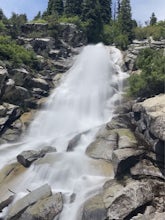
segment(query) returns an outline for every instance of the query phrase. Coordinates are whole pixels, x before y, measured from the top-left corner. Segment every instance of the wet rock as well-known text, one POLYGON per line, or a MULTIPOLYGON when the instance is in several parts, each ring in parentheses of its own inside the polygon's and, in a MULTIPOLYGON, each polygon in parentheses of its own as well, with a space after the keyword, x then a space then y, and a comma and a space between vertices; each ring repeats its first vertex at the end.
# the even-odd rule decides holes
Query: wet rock
POLYGON ((33 205, 27 208, 25 212, 23 213, 19 219, 20 220, 34 220, 38 219, 43 220, 47 219, 48 220, 53 220, 62 210, 63 206, 62 197, 61 193, 55 193, 57 194, 48 197, 44 199, 40 200, 33 205))
POLYGON ((47 184, 44 185, 34 190, 22 198, 18 200, 14 203, 12 204, 10 208, 7 216, 7 220, 15 220, 19 219, 19 218, 24 211, 30 206, 34 204, 39 201, 39 200, 44 199, 52 195, 51 189, 49 185, 47 184))
POLYGON ((98 195, 100 194, 97 195, 86 201, 83 207, 83 209, 82 220, 105 220, 106 218, 106 209, 104 205, 102 195, 98 195))
POLYGON ((76 146, 78 143, 80 139, 82 134, 78 134, 72 138, 69 142, 68 144, 67 151, 73 151, 76 146))
POLYGON ((119 149, 126 148, 136 148, 138 144, 138 143, 133 132, 129 129, 126 129, 123 128, 119 129, 114 130, 117 132, 118 136, 118 147, 119 149))
POLYGON ((39 151, 32 150, 24 151, 20 154, 17 157, 17 161, 25 167, 29 167, 34 161, 40 158, 45 156, 47 153, 56 152, 56 149, 52 147, 46 147, 41 150, 39 151))
POLYGON ((10 129, 7 129, 3 134, 1 137, 8 142, 13 142, 18 140, 21 134, 21 130, 14 128, 10 129))
POLYGON ((118 137, 117 133, 113 132, 109 132, 109 134, 103 137, 98 138, 87 147, 86 154, 91 157, 94 158, 99 159, 112 160, 112 155, 113 151, 116 147, 117 145, 117 141, 118 137))
POLYGON ((2 201, 0 201, 0 211, 1 213, 3 209, 13 202, 14 198, 14 196, 12 195, 8 197, 4 200, 2 201))

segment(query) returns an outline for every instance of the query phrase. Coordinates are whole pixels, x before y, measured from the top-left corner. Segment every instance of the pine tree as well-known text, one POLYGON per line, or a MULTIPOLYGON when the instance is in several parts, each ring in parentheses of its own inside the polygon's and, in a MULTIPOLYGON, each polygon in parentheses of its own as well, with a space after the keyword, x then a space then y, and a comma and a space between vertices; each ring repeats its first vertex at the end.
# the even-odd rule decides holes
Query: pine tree
POLYGON ((49 15, 53 15, 51 14, 57 13, 58 15, 62 15, 64 10, 63 0, 49 0, 48 4, 47 13, 49 15))
POLYGON ((101 15, 100 5, 98 0, 85 0, 83 3, 82 20, 86 22, 88 24, 87 27, 87 33, 88 41, 91 43, 95 43, 101 40, 101 35, 103 28, 103 24, 102 20, 101 15))
POLYGON ((33 20, 36 20, 41 19, 41 11, 39 11, 36 16, 35 16, 33 20))
POLYGON ((133 29, 132 31, 133 26, 131 10, 130 0, 122 0, 120 5, 120 9, 118 17, 119 26, 122 34, 128 37, 129 42, 131 42, 133 37, 133 29))
POLYGON ((112 4, 112 0, 99 0, 100 6, 101 17, 103 22, 103 23, 108 24, 110 21, 112 17, 112 13, 111 8, 112 4))
POLYGON ((81 16, 82 10, 82 6, 81 8, 83 0, 66 0, 65 7, 65 14, 69 16, 73 16, 78 15, 76 16, 81 16))
POLYGON ((154 12, 153 12, 150 18, 150 25, 154 26, 152 25, 156 24, 157 20, 157 19, 154 12))

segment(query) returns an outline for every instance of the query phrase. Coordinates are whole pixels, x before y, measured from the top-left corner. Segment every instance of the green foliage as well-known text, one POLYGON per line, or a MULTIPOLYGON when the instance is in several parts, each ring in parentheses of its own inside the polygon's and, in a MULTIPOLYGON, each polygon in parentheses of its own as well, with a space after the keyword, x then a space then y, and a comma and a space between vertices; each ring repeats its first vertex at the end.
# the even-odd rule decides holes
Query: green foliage
POLYGON ((100 6, 100 11, 102 20, 104 24, 108 24, 110 21, 112 17, 111 7, 112 3, 112 0, 99 0, 100 6))
POLYGON ((87 34, 88 42, 91 43, 95 43, 100 41, 101 39, 101 35, 103 28, 103 24, 100 11, 100 5, 98 0, 86 0, 83 2, 83 6, 82 19, 85 23, 86 21, 87 34))
POLYGON ((64 7, 63 0, 49 0, 48 2, 47 15, 58 14, 58 15, 62 15, 64 11, 64 7))
POLYGON ((33 20, 40 20, 42 18, 40 10, 36 16, 35 16, 33 20))
POLYGON ((153 12, 150 18, 150 25, 155 25, 157 21, 157 19, 154 13, 155 12, 153 12))
POLYGON ((113 43, 114 41, 113 36, 114 38, 114 33, 113 28, 109 27, 111 26, 107 24, 103 26, 102 40, 104 43, 104 44, 108 45, 113 43))
POLYGON ((126 50, 129 43, 129 40, 127 35, 125 34, 119 34, 116 38, 115 36, 114 42, 117 47, 123 50, 126 50))
POLYGON ((130 0, 122 0, 120 4, 120 10, 118 16, 118 22, 120 27, 121 33, 121 35, 127 36, 128 38, 128 42, 130 43, 132 41, 133 37, 133 26, 131 10, 130 0))
POLYGON ((6 27, 2 21, 0 19, 0 33, 1 35, 5 33, 7 29, 6 28, 6 27))
POLYGON ((29 22, 27 23, 40 23, 44 24, 48 22, 47 21, 43 19, 39 18, 41 19, 36 19, 29 22))
POLYGON ((27 16, 24 14, 20 14, 12 13, 12 15, 10 19, 9 20, 10 25, 11 25, 10 31, 9 33, 11 37, 12 35, 12 38, 16 38, 20 35, 21 31, 21 26, 27 22, 27 16))
POLYGON ((36 64, 37 60, 35 56, 34 52, 30 51, 28 51, 24 48, 23 47, 18 45, 13 41, 12 41, 10 37, 6 37, 0 36, 0 59, 3 60, 7 60, 12 62, 13 66, 18 66, 22 64, 28 65, 32 66, 36 64))
POLYGON ((137 27, 134 29, 135 37, 136 39, 141 40, 147 39, 148 37, 152 36, 154 40, 158 40, 165 39, 165 21, 162 21, 155 24, 155 25, 143 27, 137 27))
POLYGON ((135 97, 150 97, 154 95, 156 95, 160 93, 164 93, 165 79, 165 56, 163 56, 163 51, 156 51, 152 49, 148 48, 146 49, 141 51, 137 59, 136 63, 138 68, 142 69, 142 73, 138 75, 139 74, 134 74, 130 76, 129 81, 129 85, 130 85, 128 94, 135 97))
POLYGON ((81 16, 82 10, 82 4, 83 0, 66 0, 65 7, 65 14, 68 16, 77 16, 75 15, 81 16))

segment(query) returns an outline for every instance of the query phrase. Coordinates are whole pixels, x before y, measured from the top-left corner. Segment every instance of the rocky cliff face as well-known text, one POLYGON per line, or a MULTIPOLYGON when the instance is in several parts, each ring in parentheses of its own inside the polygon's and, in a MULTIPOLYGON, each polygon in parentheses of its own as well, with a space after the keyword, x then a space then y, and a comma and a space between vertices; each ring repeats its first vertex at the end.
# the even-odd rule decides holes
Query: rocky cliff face
POLYGON ((165 171, 164 162, 164 101, 165 95, 160 95, 139 103, 127 103, 117 109, 118 116, 116 116, 99 131, 94 142, 89 145, 86 152, 89 157, 101 159, 111 162, 114 168, 115 178, 106 182, 102 188, 101 192, 86 201, 83 207, 82 220, 94 220, 133 219, 146 220, 153 219, 161 220, 165 213, 163 201, 165 200, 164 193, 164 169, 165 171))
MULTIPOLYGON (((1 101, 0 105, 1 113, 0 112, 1 120, 0 136, 1 134, 0 142, 3 143, 7 141, 12 141, 17 140, 25 128, 27 124, 25 120, 28 113, 32 109, 38 109, 44 102, 44 101, 49 94, 52 88, 56 87, 63 73, 67 71, 71 65, 73 56, 82 48, 79 46, 86 45, 86 36, 73 24, 62 23, 57 25, 58 34, 58 38, 48 37, 48 24, 35 24, 25 24, 22 28, 22 34, 18 37, 17 42, 28 50, 34 50, 37 55, 39 61, 34 70, 27 66, 23 65, 18 68, 13 68, 9 66, 4 62, 1 62, 0 71, 0 95, 1 101), (20 114, 16 113, 14 116, 11 110, 10 113, 8 109, 18 109, 20 114), (31 35, 35 32, 35 37, 31 35), (23 122, 20 118, 22 114, 23 122)), ((33 115, 30 112, 29 115, 33 115)))

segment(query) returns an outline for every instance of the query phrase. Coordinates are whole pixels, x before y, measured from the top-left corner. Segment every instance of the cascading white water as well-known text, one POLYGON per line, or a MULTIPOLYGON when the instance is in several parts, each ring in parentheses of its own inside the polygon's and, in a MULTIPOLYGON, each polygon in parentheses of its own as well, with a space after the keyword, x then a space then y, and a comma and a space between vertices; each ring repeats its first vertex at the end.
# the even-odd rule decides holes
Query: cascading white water
MULTIPOLYGON (((62 192, 65 195, 66 201, 60 220, 68 220, 68 215, 70 220, 78 220, 76 213, 81 204, 89 194, 99 188, 107 176, 102 169, 94 168, 98 165, 101 166, 99 161, 92 160, 85 155, 85 150, 89 143, 93 140, 94 136, 100 125, 111 119, 113 112, 115 103, 121 99, 121 91, 122 79, 127 75, 121 72, 119 65, 121 61, 121 54, 119 50, 113 47, 105 47, 102 43, 95 46, 91 45, 85 47, 81 53, 77 58, 74 65, 68 72, 61 82, 60 86, 52 93, 44 110, 41 111, 31 125, 27 135, 19 144, 2 146, 0 150, 0 158, 3 164, 14 161, 17 155, 24 150, 35 149, 39 149, 45 146, 52 146, 57 149, 57 153, 52 153, 36 162, 23 174, 20 182, 12 186, 13 191, 18 192, 18 197, 23 195, 27 189, 33 189, 45 183, 49 183, 54 191, 62 192), (76 147, 75 151, 71 152, 65 152, 69 141, 78 133, 82 133, 79 143, 76 147), (75 201, 70 204, 70 196, 75 194, 75 201)), ((113 175, 112 169, 107 175, 113 175)))

